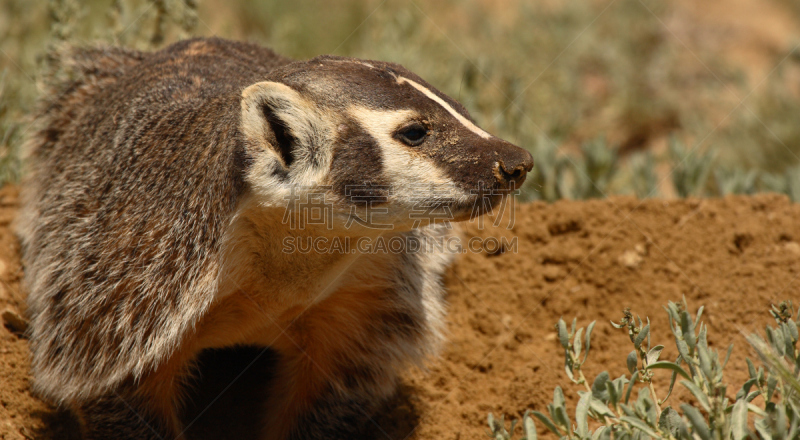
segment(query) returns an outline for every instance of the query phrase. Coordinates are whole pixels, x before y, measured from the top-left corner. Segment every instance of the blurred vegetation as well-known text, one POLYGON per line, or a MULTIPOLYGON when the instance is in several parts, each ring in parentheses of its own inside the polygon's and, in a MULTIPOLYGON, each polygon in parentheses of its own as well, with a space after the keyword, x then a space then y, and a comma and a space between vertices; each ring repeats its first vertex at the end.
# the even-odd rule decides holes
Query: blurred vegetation
MULTIPOLYGON (((28 131, 36 97, 41 93, 45 53, 62 41, 83 44, 118 44, 141 49, 157 48, 192 34, 258 41, 286 55, 301 59, 326 53, 400 62, 464 104, 483 128, 533 151, 537 168, 522 190, 524 199, 592 198, 615 194, 631 194, 639 197, 672 196, 711 196, 776 190, 800 198, 800 86, 800 56, 793 52, 772 52, 774 70, 762 81, 728 59, 719 48, 701 38, 700 25, 678 14, 677 3, 652 0, 550 0, 546 1, 498 0, 338 0, 335 5, 317 0, 271 1, 173 0, 0 0, 0 182, 18 180, 20 143, 28 131)), ((800 9, 793 0, 769 0, 800 23, 800 9)))

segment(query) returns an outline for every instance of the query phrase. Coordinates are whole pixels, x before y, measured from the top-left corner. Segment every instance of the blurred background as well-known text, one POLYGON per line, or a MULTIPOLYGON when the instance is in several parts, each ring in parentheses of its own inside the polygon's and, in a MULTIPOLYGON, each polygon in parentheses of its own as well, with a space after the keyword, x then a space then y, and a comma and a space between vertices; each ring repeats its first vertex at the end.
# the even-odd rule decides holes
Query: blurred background
POLYGON ((323 53, 399 62, 446 93, 464 103, 481 127, 530 150, 536 158, 535 172, 521 192, 524 199, 590 198, 618 194, 653 197, 719 196, 732 193, 781 192, 800 201, 800 1, 794 0, 412 0, 298 0, 288 1, 205 0, 0 0, 0 182, 17 182, 20 176, 20 144, 29 128, 37 96, 41 93, 48 51, 65 41, 74 44, 117 44, 149 51, 187 36, 217 36, 258 42, 292 58, 307 58, 323 53))

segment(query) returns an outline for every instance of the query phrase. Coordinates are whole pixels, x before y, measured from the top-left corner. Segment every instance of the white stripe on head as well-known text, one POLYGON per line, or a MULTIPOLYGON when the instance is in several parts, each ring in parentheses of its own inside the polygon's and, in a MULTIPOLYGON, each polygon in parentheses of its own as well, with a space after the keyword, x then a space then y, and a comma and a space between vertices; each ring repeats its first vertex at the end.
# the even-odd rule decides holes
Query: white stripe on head
POLYGON ((397 84, 407 83, 422 93, 445 109, 463 125, 471 131, 483 138, 487 139, 491 137, 491 135, 480 128, 459 113, 438 96, 420 84, 407 78, 398 76, 397 79, 397 84))

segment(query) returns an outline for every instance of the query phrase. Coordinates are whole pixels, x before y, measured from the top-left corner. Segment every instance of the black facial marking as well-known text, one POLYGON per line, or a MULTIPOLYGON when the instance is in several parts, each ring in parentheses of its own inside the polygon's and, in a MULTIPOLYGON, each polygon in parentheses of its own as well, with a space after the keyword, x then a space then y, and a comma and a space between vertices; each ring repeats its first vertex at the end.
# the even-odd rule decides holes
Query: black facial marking
POLYGON ((340 132, 334 150, 331 167, 331 171, 333 191, 345 197, 357 197, 361 202, 372 201, 379 203, 386 199, 388 186, 384 178, 384 166, 380 148, 376 140, 356 124, 349 124, 346 129, 340 132))

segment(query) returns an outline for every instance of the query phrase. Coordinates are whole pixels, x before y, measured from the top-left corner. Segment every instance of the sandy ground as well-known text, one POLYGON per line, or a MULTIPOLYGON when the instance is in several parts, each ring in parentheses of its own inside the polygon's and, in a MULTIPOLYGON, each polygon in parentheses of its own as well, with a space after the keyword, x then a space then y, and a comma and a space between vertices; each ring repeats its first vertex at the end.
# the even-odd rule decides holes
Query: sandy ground
MULTIPOLYGON (((763 195, 754 197, 731 197, 723 200, 641 201, 630 198, 583 202, 517 205, 514 226, 479 230, 474 224, 467 227, 467 235, 518 238, 517 249, 500 254, 465 254, 450 270, 446 279, 450 308, 448 320, 449 340, 440 358, 431 360, 427 371, 408 371, 394 399, 371 421, 367 439, 476 439, 485 436, 485 416, 490 411, 518 416, 526 409, 543 409, 557 384, 573 397, 578 389, 564 375, 562 353, 552 328, 559 317, 576 318, 582 326, 597 320, 587 372, 590 376, 607 369, 615 377, 625 372, 625 357, 632 348, 624 332, 612 328, 608 320, 619 320, 625 306, 652 320, 653 343, 668 345, 663 357, 676 357, 662 306, 685 295, 692 309, 705 304, 704 320, 709 326, 709 344, 722 351, 732 342, 735 348, 727 371, 731 397, 746 376, 744 356, 752 356, 743 335, 760 330, 771 321, 767 311, 771 303, 795 298, 800 267, 800 207, 781 196, 763 195)), ((31 395, 26 341, 6 328, 0 328, 0 439, 78 439, 74 420, 31 395)), ((246 389, 250 380, 259 377, 270 366, 267 355, 195 422, 190 432, 202 438, 244 438, 245 422, 237 421, 249 409, 233 398, 233 391, 246 389)), ((8 226, 16 211, 16 189, 0 189, 0 309, 22 310, 18 246, 8 226)), ((245 352, 208 361, 223 363, 234 374, 256 354, 245 352)), ((220 391, 230 380, 220 376, 220 391)), ((667 380, 659 375, 657 386, 667 380)))

